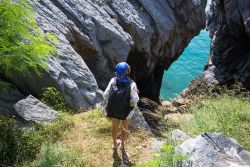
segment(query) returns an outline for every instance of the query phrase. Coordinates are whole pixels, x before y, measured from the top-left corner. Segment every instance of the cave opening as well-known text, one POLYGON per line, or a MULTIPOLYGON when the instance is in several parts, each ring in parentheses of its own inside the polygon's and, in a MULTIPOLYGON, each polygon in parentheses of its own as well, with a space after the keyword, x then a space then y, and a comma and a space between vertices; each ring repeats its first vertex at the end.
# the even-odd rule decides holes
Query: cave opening
POLYGON ((201 75, 201 74, 204 70, 204 68, 208 61, 208 58, 210 50, 210 44, 211 40, 207 31, 206 30, 202 30, 199 35, 193 38, 178 60, 177 60, 171 65, 169 69, 164 71, 164 74, 162 80, 162 85, 160 93, 160 97, 164 100, 170 100, 176 97, 186 88, 187 88, 191 81, 201 75))
MULTIPOLYGON (((171 100, 174 98, 179 96, 184 89, 188 87, 192 80, 193 80, 199 77, 208 63, 210 50, 211 38, 210 39, 209 34, 210 33, 205 30, 201 30, 199 35, 195 36, 190 42, 188 46, 185 49, 180 57, 166 70, 164 72, 162 79, 160 94, 160 98, 164 100, 171 100)), ((206 14, 211 6, 212 0, 208 0, 207 3, 206 10, 206 14)))

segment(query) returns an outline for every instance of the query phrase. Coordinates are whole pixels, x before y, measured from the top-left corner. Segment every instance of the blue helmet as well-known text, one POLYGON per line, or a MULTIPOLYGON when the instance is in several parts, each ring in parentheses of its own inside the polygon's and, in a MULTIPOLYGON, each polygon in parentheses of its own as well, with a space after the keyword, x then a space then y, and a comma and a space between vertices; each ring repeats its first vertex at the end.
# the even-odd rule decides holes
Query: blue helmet
POLYGON ((116 67, 116 74, 119 76, 125 75, 129 67, 129 65, 125 62, 121 62, 117 64, 116 67))

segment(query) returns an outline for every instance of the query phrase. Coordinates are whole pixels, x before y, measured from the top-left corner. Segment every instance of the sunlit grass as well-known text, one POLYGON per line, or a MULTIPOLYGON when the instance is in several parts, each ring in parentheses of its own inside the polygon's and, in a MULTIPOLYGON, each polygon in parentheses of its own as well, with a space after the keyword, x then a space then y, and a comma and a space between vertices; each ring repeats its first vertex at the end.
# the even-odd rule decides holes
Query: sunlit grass
MULTIPOLYGON (((47 146, 45 144, 40 154, 37 159, 33 162, 31 166, 40 166, 47 167, 55 165, 64 166, 68 166, 69 163, 71 167, 72 166, 81 166, 92 167, 100 166, 107 167, 112 166, 115 162, 113 158, 112 140, 111 133, 111 121, 101 115, 101 112, 98 108, 89 112, 72 115, 70 119, 74 122, 74 126, 64 133, 62 138, 57 143, 47 146), (63 157, 67 156, 68 158, 63 157)), ((151 147, 152 137, 148 136, 141 131, 133 131, 129 133, 127 144, 127 149, 130 156, 132 162, 139 163, 145 162, 152 157, 151 151, 151 147)), ((119 151, 120 159, 121 157, 120 153, 119 151)))
POLYGON ((229 137, 231 137, 235 139, 247 149, 250 150, 250 102, 239 97, 232 96, 226 95, 222 95, 221 97, 215 98, 208 97, 207 99, 204 99, 191 107, 191 111, 194 115, 194 119, 188 122, 181 124, 181 128, 187 132, 197 135, 204 132, 219 132, 224 134, 229 137))

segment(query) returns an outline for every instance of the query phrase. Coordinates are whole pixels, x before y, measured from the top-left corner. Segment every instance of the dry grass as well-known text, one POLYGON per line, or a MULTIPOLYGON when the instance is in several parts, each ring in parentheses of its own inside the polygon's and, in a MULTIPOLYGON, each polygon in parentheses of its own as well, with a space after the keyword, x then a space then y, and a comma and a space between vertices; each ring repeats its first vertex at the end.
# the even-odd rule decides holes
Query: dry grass
MULTIPOLYGON (((114 161, 112 155, 113 154, 112 149, 111 126, 111 121, 101 116, 101 112, 97 109, 90 112, 82 113, 73 116, 74 121, 75 125, 71 130, 66 132, 64 136, 59 143, 59 145, 63 145, 72 150, 78 150, 78 161, 82 161, 83 166, 91 166, 95 167, 98 166, 107 167, 114 166, 114 161)), ((127 142, 127 149, 132 161, 132 162, 139 163, 145 162, 151 158, 151 143, 153 139, 142 132, 134 131, 129 134, 127 142)))

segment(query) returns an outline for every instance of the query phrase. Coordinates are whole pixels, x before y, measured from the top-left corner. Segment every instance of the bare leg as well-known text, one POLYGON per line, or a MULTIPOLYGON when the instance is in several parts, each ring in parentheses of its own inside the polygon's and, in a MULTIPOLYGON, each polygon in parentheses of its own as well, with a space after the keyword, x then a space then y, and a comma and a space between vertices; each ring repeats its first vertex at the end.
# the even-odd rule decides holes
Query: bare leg
POLYGON ((126 140, 127 133, 128 129, 129 120, 124 120, 120 123, 122 124, 122 128, 121 135, 122 145, 124 145, 126 140))
POLYGON ((122 142, 121 148, 122 154, 123 163, 128 164, 132 164, 129 159, 129 157, 126 151, 125 147, 125 143, 128 129, 129 120, 125 120, 123 121, 122 122, 122 130, 121 134, 122 142))
POLYGON ((113 118, 112 119, 112 135, 114 146, 117 146, 118 142, 117 144, 117 137, 118 131, 120 120, 113 118))

